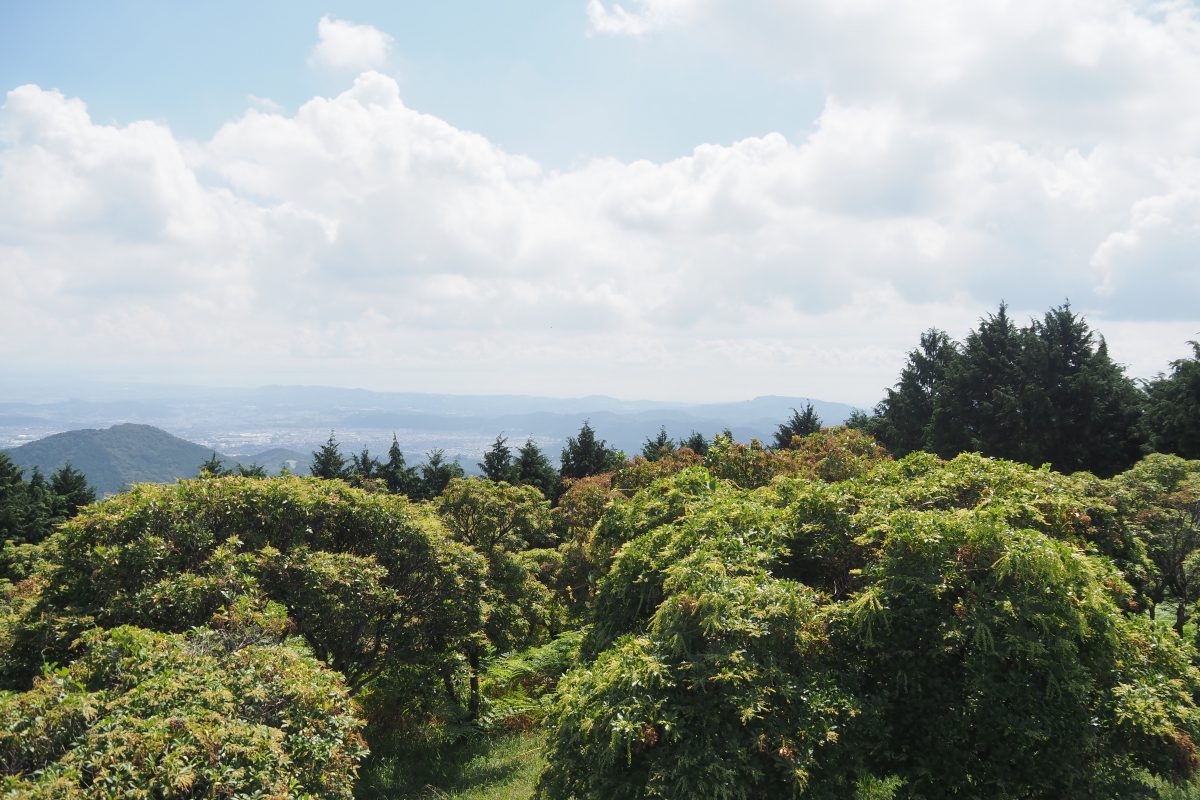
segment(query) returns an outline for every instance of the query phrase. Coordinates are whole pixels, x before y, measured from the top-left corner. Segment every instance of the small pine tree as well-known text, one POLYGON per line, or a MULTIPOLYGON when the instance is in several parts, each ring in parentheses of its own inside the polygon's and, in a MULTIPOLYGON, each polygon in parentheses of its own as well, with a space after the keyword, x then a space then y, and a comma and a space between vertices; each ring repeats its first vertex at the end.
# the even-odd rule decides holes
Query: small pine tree
POLYGON ((96 499, 95 489, 90 486, 84 473, 74 469, 69 461, 51 475, 50 482, 50 487, 56 498, 56 510, 59 516, 66 518, 74 517, 80 507, 93 503, 96 499))
POLYGON ((558 473, 536 442, 530 437, 518 451, 515 466, 517 484, 532 486, 540 490, 545 497, 556 500, 560 483, 558 473))
POLYGON ((457 461, 449 462, 445 461, 445 451, 439 447, 429 451, 426 464, 421 467, 420 492, 421 499, 433 499, 440 495, 449 484, 452 479, 464 477, 465 473, 457 461))
POLYGON ((822 422, 811 403, 806 403, 804 411, 800 412, 793 408, 791 418, 779 426, 775 436, 774 448, 779 449, 788 449, 791 445, 794 436, 806 436, 820 431, 822 427, 822 422))
POLYGON ((347 470, 347 477, 356 485, 360 485, 366 481, 382 476, 383 465, 369 454, 369 450, 365 445, 360 454, 352 454, 349 466, 347 470))
POLYGON ((647 437, 642 449, 642 456, 649 461, 656 461, 675 450, 675 442, 668 436, 665 426, 660 426, 660 431, 656 437, 647 437))
POLYGON ((492 446, 484 455, 483 461, 478 464, 485 477, 495 482, 517 483, 517 467, 513 460, 511 448, 506 445, 507 438, 502 435, 498 435, 492 446))
POLYGON ((416 468, 407 466, 406 461, 394 433, 393 440, 388 452, 388 461, 379 469, 379 476, 384 479, 390 492, 394 494, 401 494, 412 497, 417 497, 420 492, 420 482, 416 468))
POLYGON ((704 435, 693 430, 689 436, 685 439, 680 440, 679 447, 689 449, 701 456, 706 456, 711 445, 704 435))
POLYGON ((560 471, 563 478, 572 479, 590 476, 615 469, 623 460, 623 455, 613 448, 608 447, 606 441, 597 439, 589 421, 584 421, 577 437, 569 437, 561 455, 561 466, 560 471))
POLYGON ((198 470, 199 477, 221 477, 231 475, 232 471, 225 468, 221 460, 213 450, 209 459, 200 464, 198 470))
POLYGON ((346 477, 346 462, 340 451, 340 447, 334 436, 335 432, 331 431, 329 438, 325 444, 317 451, 313 452, 310 467, 310 474, 315 477, 327 479, 338 479, 346 477))

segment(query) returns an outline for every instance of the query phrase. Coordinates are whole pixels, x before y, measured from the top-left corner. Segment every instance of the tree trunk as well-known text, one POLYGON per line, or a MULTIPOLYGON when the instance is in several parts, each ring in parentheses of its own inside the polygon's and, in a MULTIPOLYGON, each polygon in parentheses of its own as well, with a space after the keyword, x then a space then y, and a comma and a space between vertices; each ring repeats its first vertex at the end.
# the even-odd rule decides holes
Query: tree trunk
POLYGON ((1186 608, 1186 602, 1181 599, 1176 606, 1176 618, 1174 628, 1177 633, 1182 636, 1185 623, 1187 619, 1186 608))
POLYGON ((443 669, 441 673, 443 682, 444 689, 449 700, 453 703, 458 704, 459 700, 454 688, 452 674, 449 669, 443 669))
POLYGON ((474 720, 478 718, 480 706, 479 683, 479 676, 480 660, 478 652, 473 649, 468 656, 470 671, 470 694, 468 715, 470 719, 474 720))

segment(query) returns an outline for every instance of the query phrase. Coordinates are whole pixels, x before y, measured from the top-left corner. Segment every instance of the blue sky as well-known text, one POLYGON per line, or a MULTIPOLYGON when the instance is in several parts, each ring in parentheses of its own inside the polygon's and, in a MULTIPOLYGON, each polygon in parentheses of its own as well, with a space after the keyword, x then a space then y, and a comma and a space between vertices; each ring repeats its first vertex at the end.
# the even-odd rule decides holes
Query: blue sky
POLYGON ((591 35, 584 3, 519 0, 512 2, 366 2, 338 4, 276 1, 251 3, 49 2, 7 6, 0 38, 0 87, 32 83, 85 99, 95 122, 123 124, 143 118, 161 121, 182 137, 205 138, 246 109, 248 95, 270 99, 292 111, 316 94, 331 94, 346 88, 345 75, 306 66, 318 19, 325 15, 370 24, 394 37, 394 50, 386 71, 398 80, 405 103, 487 137, 510 152, 530 155, 552 167, 565 167, 594 156, 662 160, 688 155, 698 142, 728 143, 768 131, 806 131, 820 114, 824 96, 801 82, 782 80, 733 58, 715 58, 681 37, 633 38, 591 35))
POLYGON ((1200 95, 1200 12, 1191 0, 983 0, 968 5, 947 0, 626 0, 500 3, 8 3, 0 10, 0 367, 7 375, 74 374, 95 378, 237 385, 287 382, 453 392, 506 392, 713 400, 781 393, 872 405, 926 327, 938 326, 959 337, 1003 299, 1024 319, 1070 298, 1135 376, 1149 377, 1189 351, 1185 342, 1200 335, 1200 95))

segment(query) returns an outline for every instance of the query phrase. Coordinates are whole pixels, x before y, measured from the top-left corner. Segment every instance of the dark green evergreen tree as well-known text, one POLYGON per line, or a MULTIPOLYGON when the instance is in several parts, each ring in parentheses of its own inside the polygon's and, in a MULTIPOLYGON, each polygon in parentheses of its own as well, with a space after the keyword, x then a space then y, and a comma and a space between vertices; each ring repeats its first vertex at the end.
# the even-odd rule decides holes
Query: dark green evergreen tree
POLYGON ((565 479, 574 479, 606 472, 616 468, 624 460, 622 455, 618 450, 608 447, 606 441, 597 439, 589 421, 585 421, 576 437, 569 437, 561 455, 560 474, 565 479))
POLYGON ((420 480, 416 468, 407 466, 405 458, 394 433, 392 443, 389 449, 387 462, 383 464, 379 472, 380 476, 385 480, 389 491, 395 494, 401 494, 416 498, 420 492, 420 480))
POLYGON ((943 330, 930 329, 921 335, 919 347, 909 353, 907 362, 895 387, 887 390, 885 399, 877 405, 873 417, 852 415, 847 424, 874 435, 897 457, 919 450, 929 449, 930 427, 933 417, 935 397, 942 391, 944 382, 958 355, 957 346, 943 330))
POLYGON ((340 451, 340 447, 335 438, 332 430, 329 439, 318 451, 313 452, 309 471, 312 476, 327 479, 337 479, 346 477, 346 462, 340 451))
POLYGON ((31 499, 28 485, 23 477, 23 471, 13 463, 7 455, 0 453, 0 541, 11 540, 18 542, 40 541, 40 532, 31 530, 31 499))
POLYGON ((1024 426, 1020 414, 1021 394, 1024 381, 1021 365, 1024 337, 1009 317, 1006 304, 1001 303, 998 312, 981 320, 978 328, 970 333, 961 349, 962 357, 952 360, 941 388, 936 394, 926 447, 944 457, 951 457, 960 452, 976 451, 999 457, 1018 459, 1023 446, 1024 426))
POLYGON ((1143 397, 1135 383, 1109 357, 1106 342, 1092 333, 1084 319, 1071 311, 1069 304, 1051 310, 1024 330, 1025 339, 1022 366, 1025 380, 1020 401, 1024 447, 1017 451, 1017 459, 1035 465, 1047 463, 1060 472, 1087 470, 1106 476, 1128 469, 1141 457, 1143 441, 1140 423, 1143 397))
POLYGON ((553 500, 558 498, 560 482, 558 472, 535 441, 530 436, 522 447, 518 449, 515 466, 516 470, 516 479, 519 484, 532 486, 540 490, 545 497, 553 500))
POLYGON ((268 477, 265 467, 257 464, 244 465, 239 463, 236 467, 236 474, 241 477, 258 478, 264 478, 268 477))
POLYGON ((490 448, 484 455, 483 461, 478 464, 484 476, 489 480, 496 482, 518 483, 518 473, 517 466, 514 462, 511 448, 507 444, 507 438, 499 434, 490 448))
POLYGON ((1170 376, 1160 374, 1147 385, 1147 398, 1144 422, 1149 445, 1153 451, 1178 455, 1188 459, 1200 459, 1200 343, 1192 341, 1193 356, 1172 361, 1170 376))
POLYGON ((354 485, 361 485, 365 482, 382 476, 383 465, 376 459, 369 454, 369 450, 365 445, 360 454, 351 454, 351 459, 346 472, 348 478, 354 485))
POLYGON ((440 448, 435 448, 429 452, 426 463, 421 467, 420 492, 420 499, 433 499, 440 495, 449 484, 452 479, 464 477, 465 473, 457 461, 449 462, 445 461, 445 451, 440 448))
POLYGON ((793 408, 791 417, 785 422, 779 425, 775 434, 774 447, 778 449, 786 449, 790 447, 794 436, 803 437, 820 431, 822 427, 822 422, 811 403, 806 403, 804 411, 800 412, 793 408))
POLYGON ((75 515, 80 507, 93 503, 96 499, 95 489, 90 486, 85 475, 67 462, 50 476, 50 488, 56 499, 56 516, 66 519, 75 515))
POLYGON ((656 461, 675 450, 676 446, 675 442, 668 436, 665 426, 660 426, 660 430, 656 437, 647 437, 642 449, 642 456, 649 461, 656 461))
POLYGON ((205 476, 218 477, 228 476, 232 474, 232 470, 226 469, 222 461, 217 455, 214 450, 209 459, 200 464, 198 472, 201 477, 205 476))
POLYGON ((679 445, 682 448, 687 448, 701 456, 707 455, 710 444, 703 434, 692 430, 690 435, 685 439, 680 440, 679 445))

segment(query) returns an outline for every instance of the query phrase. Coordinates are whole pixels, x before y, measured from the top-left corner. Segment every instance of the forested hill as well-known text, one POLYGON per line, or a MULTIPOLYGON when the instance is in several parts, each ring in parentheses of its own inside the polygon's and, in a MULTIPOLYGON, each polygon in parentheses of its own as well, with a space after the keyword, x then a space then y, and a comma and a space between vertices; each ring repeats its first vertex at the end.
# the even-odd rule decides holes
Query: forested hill
MULTIPOLYGON (((135 482, 169 482, 179 478, 195 477, 201 464, 213 455, 211 449, 175 436, 149 425, 125 423, 105 429, 86 429, 63 432, 5 451, 16 465, 28 471, 36 466, 47 475, 68 462, 84 474, 100 496, 122 491, 135 482)), ((279 461, 297 458, 290 450, 261 454, 277 456, 279 461)), ((257 462, 278 472, 278 463, 257 462)))

